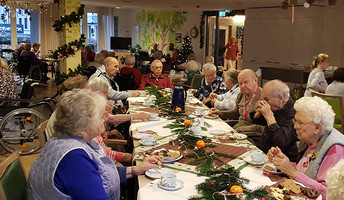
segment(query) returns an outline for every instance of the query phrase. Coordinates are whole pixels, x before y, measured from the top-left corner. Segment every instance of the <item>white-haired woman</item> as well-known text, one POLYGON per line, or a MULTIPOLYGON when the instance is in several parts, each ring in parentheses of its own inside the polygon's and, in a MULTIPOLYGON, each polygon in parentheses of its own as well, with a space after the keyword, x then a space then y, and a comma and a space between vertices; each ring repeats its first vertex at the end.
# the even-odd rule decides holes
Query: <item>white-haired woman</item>
POLYGON ((104 123, 107 116, 105 110, 107 101, 104 96, 96 92, 86 89, 80 90, 75 90, 64 93, 56 109, 55 135, 48 141, 37 159, 30 170, 28 188, 28 199, 112 199, 116 200, 120 199, 120 185, 125 183, 126 179, 138 174, 142 174, 148 169, 158 167, 157 163, 162 160, 156 156, 145 159, 142 164, 135 167, 116 167, 114 163, 106 154, 103 148, 96 142, 91 140, 105 131, 104 123))
POLYGON ((344 135, 335 129, 333 128, 334 118, 334 113, 330 105, 325 101, 318 97, 303 97, 295 102, 294 107, 296 111, 295 117, 293 121, 298 138, 305 144, 305 149, 302 157, 297 164, 291 163, 286 155, 284 155, 278 147, 272 147, 268 153, 269 160, 279 169, 291 178, 292 178, 308 187, 322 191, 323 198, 326 198, 326 192, 327 188, 325 178, 327 171, 335 165, 340 159, 344 158, 344 135))
POLYGON ((211 106, 210 104, 211 98, 208 96, 212 93, 219 95, 226 93, 228 90, 226 85, 224 82, 222 77, 218 77, 216 74, 216 68, 215 64, 207 63, 203 65, 202 72, 204 76, 204 78, 202 81, 202 86, 197 91, 193 89, 189 90, 194 93, 194 96, 200 100, 206 105, 210 107, 211 106))
POLYGON ((327 188, 327 196, 326 194, 327 200, 337 200, 342 198, 344 193, 344 159, 341 159, 334 167, 329 170, 326 176, 327 188))
POLYGON ((195 74, 200 74, 200 73, 197 62, 196 62, 193 60, 187 62, 187 66, 185 70, 185 72, 187 75, 187 81, 183 84, 187 85, 191 85, 191 82, 195 74))

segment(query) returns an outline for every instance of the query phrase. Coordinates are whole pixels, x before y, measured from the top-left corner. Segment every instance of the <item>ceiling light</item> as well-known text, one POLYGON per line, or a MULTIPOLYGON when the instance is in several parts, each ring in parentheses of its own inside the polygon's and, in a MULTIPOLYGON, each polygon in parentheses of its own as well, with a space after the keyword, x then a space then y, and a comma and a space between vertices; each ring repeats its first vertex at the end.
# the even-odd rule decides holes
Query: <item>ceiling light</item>
POLYGON ((305 1, 304 6, 305 8, 309 8, 310 6, 310 4, 306 2, 305 1))
POLYGON ((245 21, 245 15, 236 15, 233 17, 233 21, 236 23, 244 23, 245 21))
POLYGON ((114 7, 117 9, 121 9, 123 7, 119 6, 114 7))

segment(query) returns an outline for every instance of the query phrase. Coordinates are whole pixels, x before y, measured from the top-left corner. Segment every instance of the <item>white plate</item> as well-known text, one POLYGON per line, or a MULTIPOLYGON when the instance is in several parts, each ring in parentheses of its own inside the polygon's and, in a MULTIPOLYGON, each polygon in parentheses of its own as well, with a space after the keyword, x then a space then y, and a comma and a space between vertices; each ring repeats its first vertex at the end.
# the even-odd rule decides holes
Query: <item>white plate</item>
POLYGON ((159 179, 161 178, 161 174, 167 172, 172 172, 173 174, 173 171, 169 169, 163 168, 164 169, 160 169, 154 168, 155 169, 150 169, 145 172, 145 175, 153 179, 159 179))
POLYGON ((133 105, 143 105, 144 102, 142 101, 143 102, 139 101, 135 101, 130 103, 133 105))
POLYGON ((220 136, 218 135, 223 135, 227 132, 223 130, 214 129, 216 130, 209 130, 209 132, 213 135, 220 136))
POLYGON ((259 166, 265 164, 266 162, 264 158, 264 161, 263 161, 259 163, 252 161, 251 158, 247 158, 243 160, 246 160, 244 161, 250 164, 255 166, 259 166))
POLYGON ((138 140, 142 139, 143 135, 144 136, 149 134, 141 133, 135 133, 137 134, 133 134, 133 138, 138 140))
POLYGON ((155 141, 148 143, 143 143, 140 139, 139 143, 144 146, 153 146, 157 144, 157 142, 155 141))
POLYGON ((177 178, 176 185, 175 187, 171 187, 170 189, 170 187, 166 187, 161 184, 161 181, 159 181, 158 186, 163 189, 166 190, 171 191, 178 190, 182 188, 183 188, 184 184, 184 182, 178 179, 177 178))
POLYGON ((281 174, 284 172, 278 171, 277 172, 277 168, 271 163, 267 164, 266 163, 263 167, 263 171, 264 170, 268 172, 271 174, 281 174), (269 167, 273 168, 273 170, 269 170, 264 168, 267 166, 271 166, 269 167))
POLYGON ((228 136, 233 139, 242 140, 247 138, 247 135, 239 133, 235 133, 231 135, 228 136))
MULTIPOLYGON (((162 158, 163 162, 161 162, 165 164, 168 163, 172 163, 179 160, 183 157, 182 153, 178 158, 174 158, 170 156, 164 157, 162 158)), ((152 152, 151 155, 157 155, 157 153, 163 150, 167 150, 164 148, 160 149, 159 149, 152 152)), ((169 150, 170 152, 174 152, 176 150, 169 150)))
POLYGON ((211 119, 216 119, 220 116, 216 114, 208 114, 210 115, 205 115, 204 118, 211 119))

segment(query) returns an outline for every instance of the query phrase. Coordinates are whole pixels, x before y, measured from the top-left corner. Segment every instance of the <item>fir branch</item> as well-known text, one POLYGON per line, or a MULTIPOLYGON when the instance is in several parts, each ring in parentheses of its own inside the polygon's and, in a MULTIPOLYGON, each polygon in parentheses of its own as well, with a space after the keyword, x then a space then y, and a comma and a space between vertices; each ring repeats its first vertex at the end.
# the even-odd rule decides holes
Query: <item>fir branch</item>
POLYGON ((65 25, 65 24, 69 24, 70 27, 72 27, 72 23, 80 23, 80 19, 81 19, 84 13, 84 9, 85 5, 81 5, 75 13, 75 11, 73 12, 69 15, 61 16, 60 19, 55 21, 52 27, 53 27, 56 32, 58 32, 62 30, 65 25))

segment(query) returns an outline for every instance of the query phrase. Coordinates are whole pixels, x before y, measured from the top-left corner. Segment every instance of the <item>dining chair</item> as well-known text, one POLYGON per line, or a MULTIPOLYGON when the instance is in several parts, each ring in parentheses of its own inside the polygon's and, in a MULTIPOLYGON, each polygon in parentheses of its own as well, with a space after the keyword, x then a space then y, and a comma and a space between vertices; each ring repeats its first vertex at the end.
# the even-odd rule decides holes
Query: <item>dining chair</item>
POLYGON ((20 157, 18 152, 13 152, 7 159, 0 163, 0 199, 5 200, 21 200, 26 199, 27 195, 27 182, 22 165, 20 157))
POLYGON ((203 79, 203 75, 201 74, 195 74, 191 82, 191 89, 198 89, 202 86, 201 85, 203 79))
POLYGON ((323 94, 315 92, 312 92, 312 96, 317 96, 321 98, 327 102, 332 108, 335 114, 335 121, 333 127, 335 128, 342 133, 344 133, 344 107, 343 96, 339 96, 323 94))

